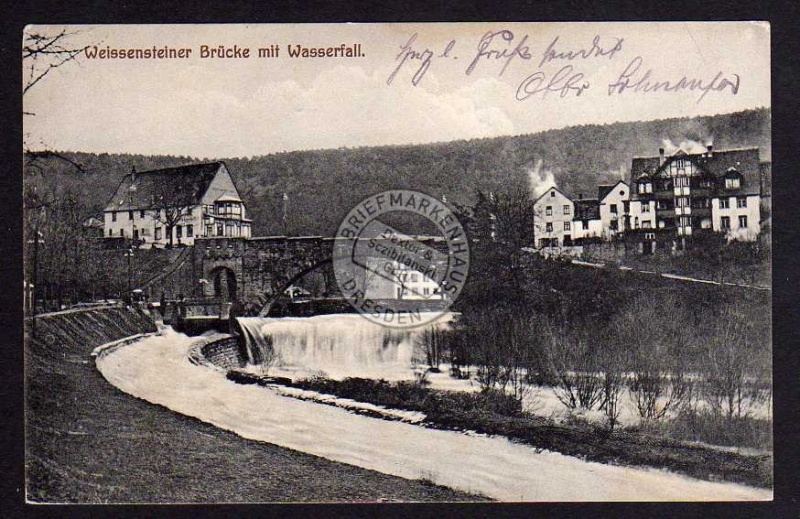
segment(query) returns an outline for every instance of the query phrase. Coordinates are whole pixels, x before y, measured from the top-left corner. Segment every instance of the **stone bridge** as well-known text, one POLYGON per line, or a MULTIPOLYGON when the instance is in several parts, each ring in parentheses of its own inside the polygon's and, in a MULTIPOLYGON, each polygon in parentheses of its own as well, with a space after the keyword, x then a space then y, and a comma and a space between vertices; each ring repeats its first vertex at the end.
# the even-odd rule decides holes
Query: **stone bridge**
MULTIPOLYGON (((280 236, 253 238, 196 238, 193 249, 181 265, 160 278, 157 286, 152 287, 152 294, 165 293, 167 297, 202 297, 232 301, 237 299, 255 305, 261 305, 281 294, 292 285, 300 286, 315 298, 337 297, 341 295, 337 286, 331 262, 335 239, 317 236, 301 237, 288 237, 280 236)), ((446 244, 440 239, 428 237, 418 237, 419 241, 440 251, 446 251, 446 244)))

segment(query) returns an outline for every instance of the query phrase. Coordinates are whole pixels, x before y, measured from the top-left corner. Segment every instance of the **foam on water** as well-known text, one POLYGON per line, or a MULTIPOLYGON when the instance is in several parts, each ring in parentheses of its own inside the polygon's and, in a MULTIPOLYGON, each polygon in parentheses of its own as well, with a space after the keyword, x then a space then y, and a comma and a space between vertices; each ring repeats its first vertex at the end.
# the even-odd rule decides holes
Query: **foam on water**
POLYGON ((662 471, 610 466, 549 452, 537 452, 532 448, 500 438, 429 429, 411 424, 361 416, 340 408, 282 396, 268 388, 240 385, 226 379, 223 373, 193 364, 187 359, 192 339, 168 330, 161 336, 150 337, 103 354, 97 360, 97 367, 108 381, 127 393, 233 432, 245 438, 267 442, 330 459, 405 478, 426 478, 443 485, 470 492, 478 492, 502 501, 707 500, 767 500, 772 498, 772 491, 733 484, 702 481, 662 471))

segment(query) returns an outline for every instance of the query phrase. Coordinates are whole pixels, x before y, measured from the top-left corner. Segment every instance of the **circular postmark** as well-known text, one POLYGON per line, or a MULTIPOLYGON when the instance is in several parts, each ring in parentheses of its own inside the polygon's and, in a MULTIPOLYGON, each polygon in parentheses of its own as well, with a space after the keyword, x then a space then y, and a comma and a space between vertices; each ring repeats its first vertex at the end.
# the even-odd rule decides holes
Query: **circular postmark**
POLYGON ((373 195, 363 200, 352 209, 339 226, 333 248, 333 269, 338 287, 342 294, 357 311, 367 319, 382 326, 399 329, 416 328, 433 322, 443 315, 462 292, 469 270, 469 243, 464 229, 449 207, 443 202, 424 193, 408 190, 390 190, 373 195), (423 235, 399 229, 415 221, 428 220, 424 227, 433 231, 423 235), (398 222, 387 223, 391 216, 399 216, 398 222))

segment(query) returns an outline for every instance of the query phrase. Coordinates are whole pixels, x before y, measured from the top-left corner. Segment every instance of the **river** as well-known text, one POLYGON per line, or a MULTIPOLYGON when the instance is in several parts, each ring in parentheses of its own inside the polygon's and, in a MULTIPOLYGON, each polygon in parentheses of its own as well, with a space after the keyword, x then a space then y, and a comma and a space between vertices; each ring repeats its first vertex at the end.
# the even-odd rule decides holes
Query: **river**
MULTIPOLYGON (((438 484, 504 501, 768 500, 772 498, 772 491, 733 484, 702 481, 656 469, 642 469, 605 465, 551 452, 538 452, 531 447, 511 442, 504 438, 429 429, 412 424, 357 415, 344 409, 283 396, 268 388, 240 385, 227 380, 224 373, 190 363, 187 355, 194 339, 167 329, 164 333, 107 352, 97 358, 97 367, 106 379, 124 392, 235 433, 245 438, 273 444, 392 475, 413 479, 426 478, 438 484)), ((399 342, 387 348, 393 352, 387 360, 397 365, 397 374, 409 372, 410 366, 401 366, 410 351, 399 342)), ((344 356, 334 372, 372 363, 371 354, 366 356, 344 356)), ((328 327, 321 325, 335 316, 307 318, 305 331, 290 341, 299 341, 313 327, 318 334, 328 327)), ((287 325, 283 332, 290 333, 291 326, 287 325)), ((345 327, 337 333, 349 333, 345 327)))

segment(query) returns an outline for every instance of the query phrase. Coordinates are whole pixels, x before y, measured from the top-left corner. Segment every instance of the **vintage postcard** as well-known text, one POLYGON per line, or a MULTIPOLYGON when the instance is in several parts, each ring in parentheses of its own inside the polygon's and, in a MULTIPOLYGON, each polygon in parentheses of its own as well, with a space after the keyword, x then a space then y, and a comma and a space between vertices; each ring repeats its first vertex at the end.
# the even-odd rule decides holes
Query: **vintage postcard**
POLYGON ((620 501, 768 501, 773 500, 770 25, 756 22, 140 25, 29 25, 21 35, 23 72, 25 284, 25 493, 28 503, 318 503, 620 501))

